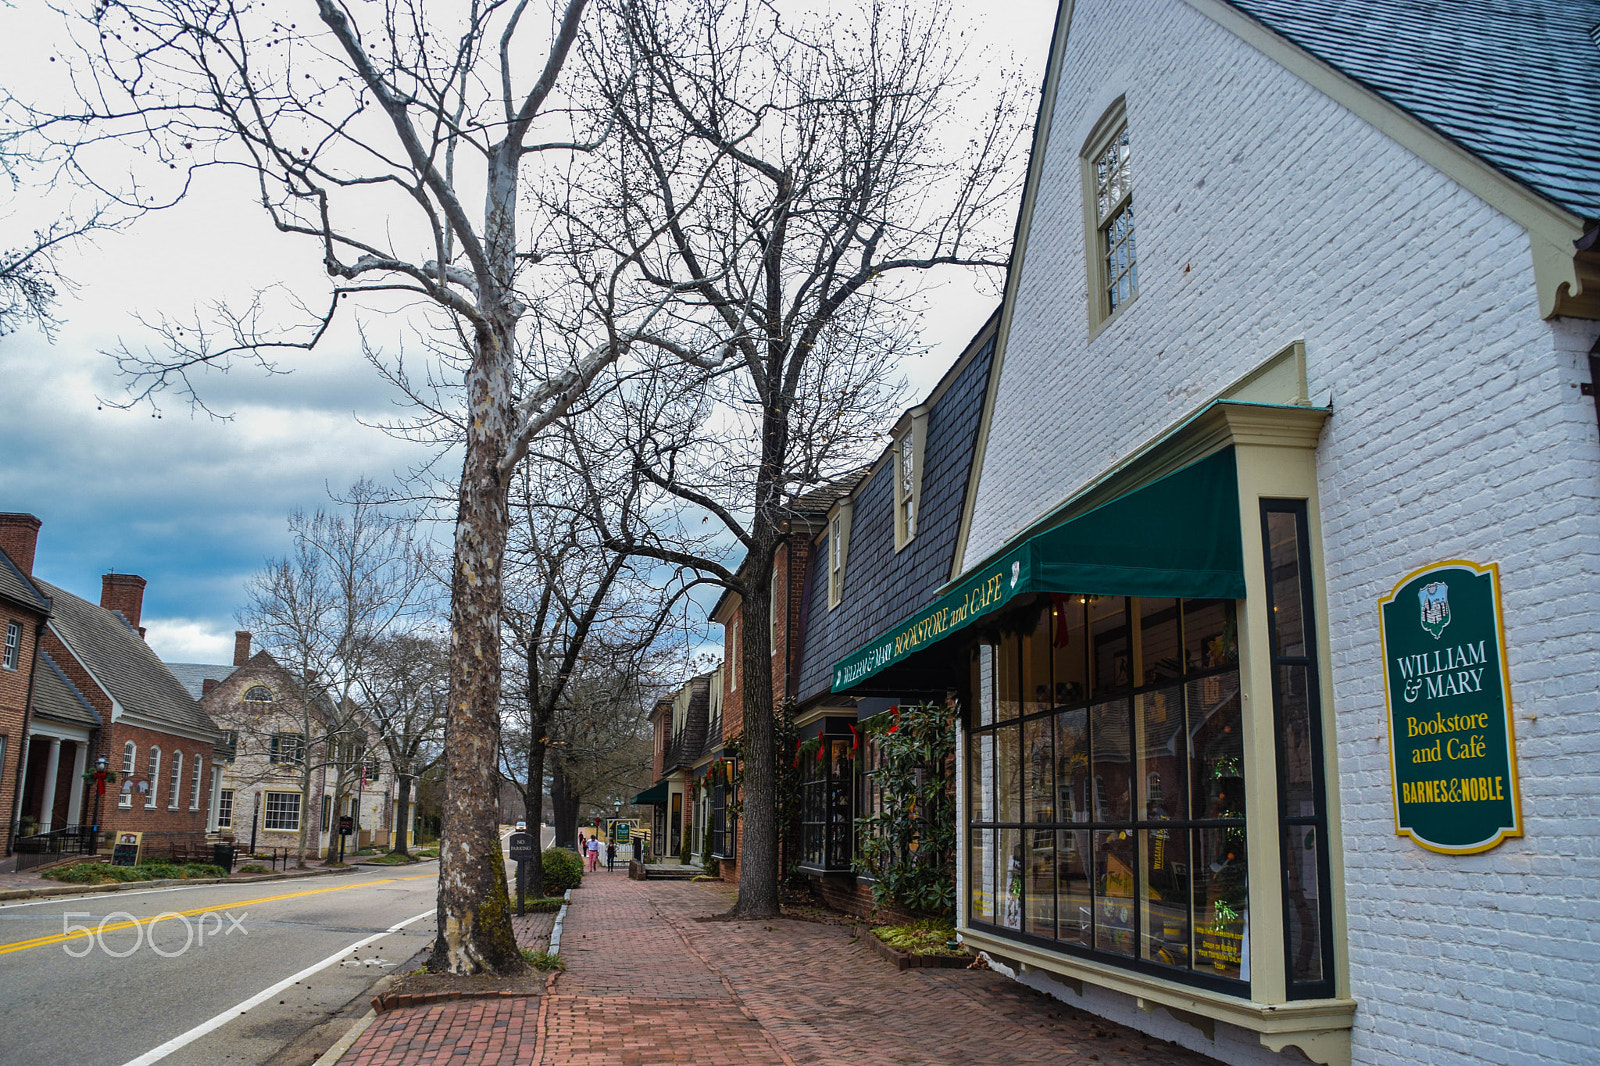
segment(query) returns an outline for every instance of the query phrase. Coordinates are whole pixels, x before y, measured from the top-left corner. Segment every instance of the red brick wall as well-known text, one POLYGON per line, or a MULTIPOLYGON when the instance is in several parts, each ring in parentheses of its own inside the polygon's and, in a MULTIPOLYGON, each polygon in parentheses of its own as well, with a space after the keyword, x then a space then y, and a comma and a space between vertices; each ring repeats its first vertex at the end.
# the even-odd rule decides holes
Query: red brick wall
POLYGON ((18 623, 22 629, 16 671, 0 668, 0 736, 4 736, 4 756, 0 763, 0 855, 10 851, 11 822, 18 772, 24 749, 23 731, 29 683, 35 663, 35 646, 39 616, 8 604, 0 604, 0 641, 4 636, 9 623, 18 623))
MULTIPOLYGON (((100 805, 101 831, 135 831, 149 833, 187 833, 201 840, 205 836, 210 804, 210 775, 213 751, 211 744, 117 721, 101 734, 109 737, 107 756, 110 767, 118 773, 119 781, 115 786, 109 785, 100 805), (136 746, 135 771, 129 781, 149 781, 150 748, 155 747, 161 750, 159 780, 153 785, 158 800, 155 809, 147 809, 148 794, 133 793, 130 808, 118 808, 125 744, 131 740, 136 746), (175 752, 183 752, 178 809, 170 809, 171 774, 175 752), (201 760, 202 772, 198 811, 189 809, 193 769, 196 759, 201 760)), ((94 797, 92 787, 83 807, 86 818, 92 818, 94 797)))

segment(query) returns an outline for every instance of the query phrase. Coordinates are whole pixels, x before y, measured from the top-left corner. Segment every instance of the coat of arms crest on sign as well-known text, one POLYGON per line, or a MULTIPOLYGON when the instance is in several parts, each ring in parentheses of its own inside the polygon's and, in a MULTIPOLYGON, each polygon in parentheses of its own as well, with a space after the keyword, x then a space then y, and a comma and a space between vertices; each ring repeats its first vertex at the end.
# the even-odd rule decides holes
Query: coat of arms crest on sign
POLYGON ((1451 619, 1448 597, 1448 586, 1442 582, 1432 582, 1417 590, 1420 602, 1420 620, 1422 628, 1435 638, 1439 638, 1451 619))

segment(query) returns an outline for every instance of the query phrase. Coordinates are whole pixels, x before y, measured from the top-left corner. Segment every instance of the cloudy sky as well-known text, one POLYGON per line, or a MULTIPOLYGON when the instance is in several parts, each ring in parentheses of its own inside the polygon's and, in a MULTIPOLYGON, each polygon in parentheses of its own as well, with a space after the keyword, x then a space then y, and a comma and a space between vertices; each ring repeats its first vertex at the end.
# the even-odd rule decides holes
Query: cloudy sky
MULTIPOLYGON (((29 328, 0 338, 0 511, 30 512, 43 521, 34 571, 42 578, 96 602, 103 572, 137 573, 148 579, 143 618, 151 645, 167 661, 229 662, 246 580, 267 558, 287 552, 286 514, 294 508, 313 509, 363 475, 384 483, 428 457, 417 447, 363 425, 402 414, 393 395, 362 359, 349 325, 329 337, 316 353, 283 360, 290 373, 271 377, 250 368, 204 379, 204 399, 233 418, 221 422, 168 401, 157 419, 146 409, 119 411, 99 401, 125 395, 106 350, 145 336, 136 315, 186 314, 214 299, 244 294, 285 279, 317 284, 317 251, 273 232, 242 186, 216 178, 203 182, 188 202, 65 255, 60 264, 75 286, 57 309, 64 323, 53 342, 29 328)), ((936 350, 904 368, 917 396, 932 384, 993 309, 994 300, 960 279, 948 279, 932 294, 923 336, 936 350)), ((1040 83, 1055 5, 1052 0, 1006 4, 1007 18, 974 24, 975 58, 1020 62, 1031 87, 1040 83)), ((0 6, 0 81, 20 96, 47 53, 47 24, 33 5, 0 6)), ((0 203, 0 247, 48 219, 53 207, 22 198, 0 203)))

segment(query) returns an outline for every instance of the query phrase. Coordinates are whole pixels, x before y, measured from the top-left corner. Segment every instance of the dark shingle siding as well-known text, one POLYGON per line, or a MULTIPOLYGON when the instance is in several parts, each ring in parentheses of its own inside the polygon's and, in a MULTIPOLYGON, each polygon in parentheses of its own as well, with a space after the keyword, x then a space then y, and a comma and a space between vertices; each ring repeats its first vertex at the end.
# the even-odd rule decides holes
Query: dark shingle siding
POLYGON ((807 579, 805 596, 809 607, 798 677, 801 703, 830 689, 833 664, 927 601, 949 579, 993 353, 992 335, 930 409, 927 422, 917 535, 899 554, 894 551, 893 462, 882 463, 854 500, 841 602, 830 611, 827 604, 828 537, 822 537, 807 579))
POLYGON ((1600 0, 1242 0, 1228 0, 1234 7, 1408 112, 1517 181, 1582 217, 1600 220, 1600 55, 1590 31, 1600 23, 1600 0))

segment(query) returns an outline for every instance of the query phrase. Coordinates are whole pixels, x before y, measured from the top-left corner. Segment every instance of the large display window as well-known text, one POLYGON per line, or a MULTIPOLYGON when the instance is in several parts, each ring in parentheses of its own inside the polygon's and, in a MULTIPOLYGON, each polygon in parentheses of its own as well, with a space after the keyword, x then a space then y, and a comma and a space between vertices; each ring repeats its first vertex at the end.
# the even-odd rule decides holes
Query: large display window
POLYGON ((804 777, 801 784, 801 817, 802 869, 813 872, 848 872, 852 870, 854 821, 854 768, 851 738, 822 735, 814 755, 808 750, 801 760, 804 777))
POLYGON ((1008 614, 1012 627, 973 647, 968 738, 968 918, 971 925, 1066 952, 1104 959, 1246 995, 1250 977, 1244 762, 1235 602, 1048 594, 1008 614))

